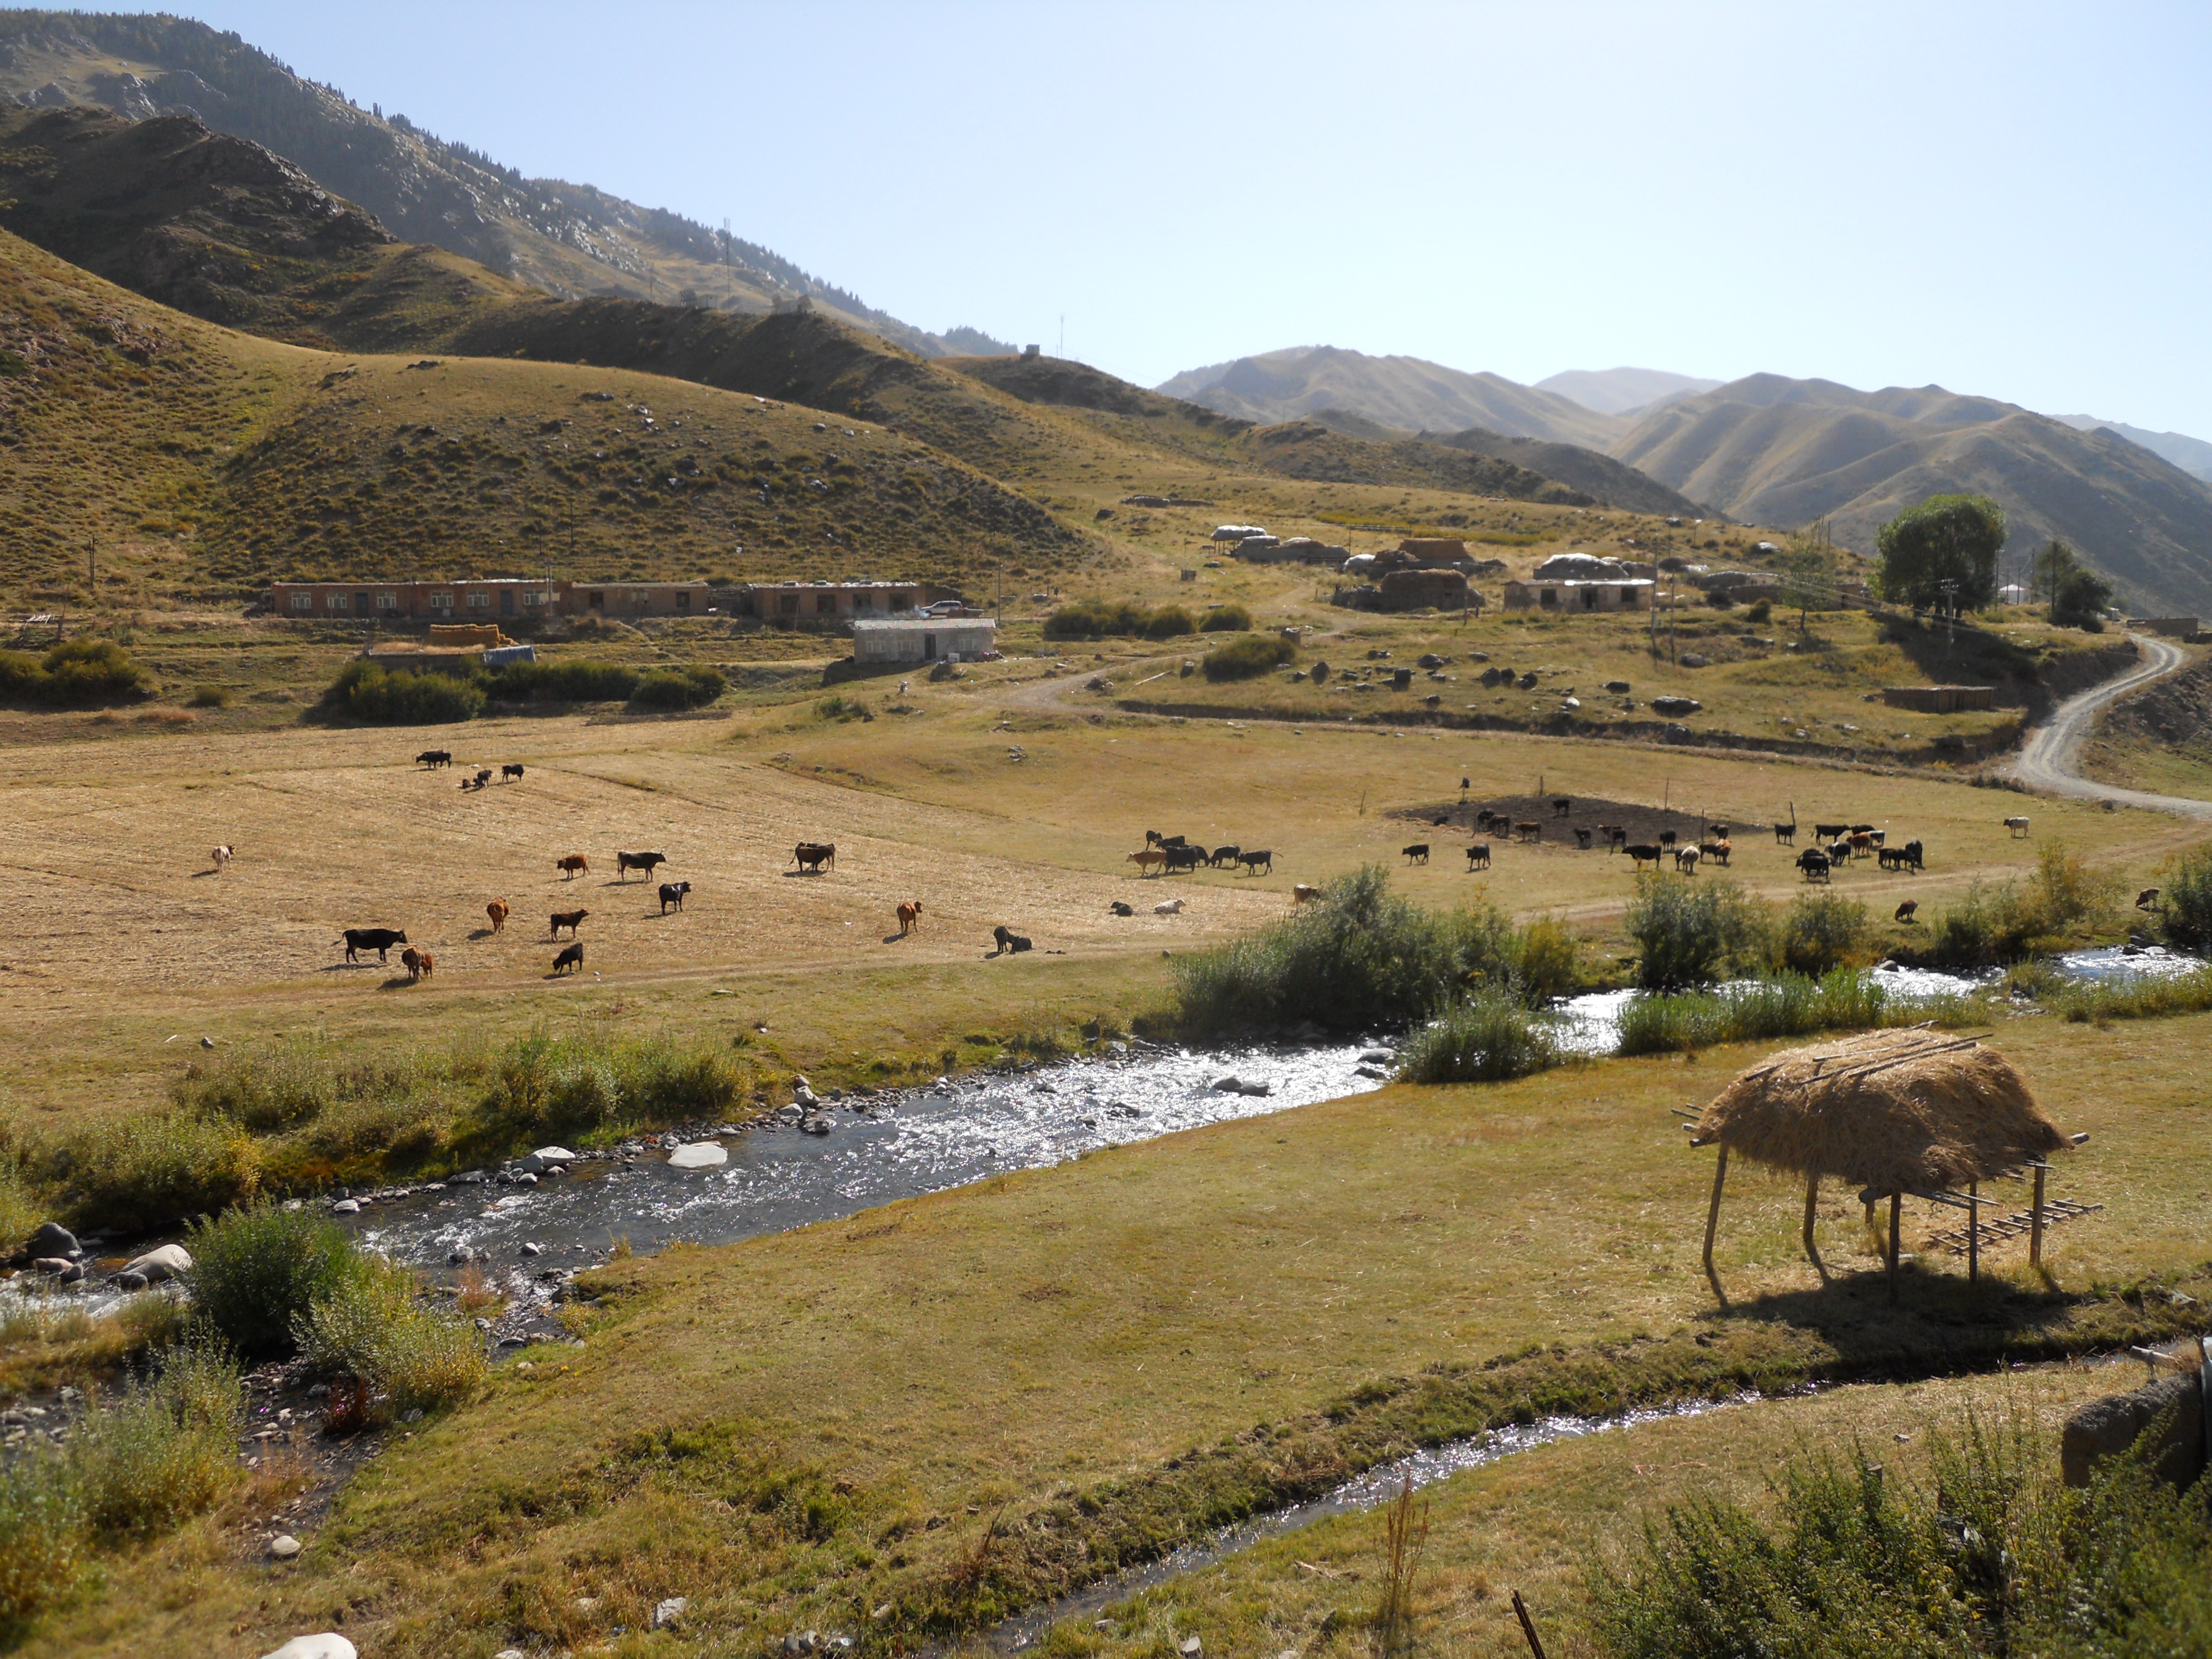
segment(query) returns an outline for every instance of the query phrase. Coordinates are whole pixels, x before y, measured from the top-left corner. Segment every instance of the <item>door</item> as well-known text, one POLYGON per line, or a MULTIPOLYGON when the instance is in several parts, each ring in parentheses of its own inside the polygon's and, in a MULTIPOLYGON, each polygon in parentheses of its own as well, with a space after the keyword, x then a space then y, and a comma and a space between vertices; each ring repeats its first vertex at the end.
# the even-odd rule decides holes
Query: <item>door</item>
POLYGON ((925 651, 925 660, 934 660, 937 655, 937 636, 933 634, 926 634, 924 637, 925 651))
POLYGON ((370 594, 365 592, 356 592, 353 600, 356 615, 366 618, 372 615, 370 594))

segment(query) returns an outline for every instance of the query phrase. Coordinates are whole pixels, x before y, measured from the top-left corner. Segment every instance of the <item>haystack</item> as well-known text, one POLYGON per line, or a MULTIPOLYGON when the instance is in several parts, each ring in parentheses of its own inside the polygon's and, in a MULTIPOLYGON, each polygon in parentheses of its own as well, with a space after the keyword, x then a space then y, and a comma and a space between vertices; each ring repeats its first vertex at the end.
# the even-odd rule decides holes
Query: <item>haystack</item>
POLYGON ((1892 1202, 1888 1263, 1894 1295, 1900 1200, 1907 1194, 1967 1207, 1970 1273, 1978 1278, 1980 1238, 1978 1182, 2027 1170, 2035 1172, 2033 1254, 2039 1260, 2045 1157, 2087 1138, 2063 1134, 2043 1113, 2026 1079, 2006 1060, 1978 1041, 1923 1030, 1875 1031, 1784 1052, 1738 1076, 1694 1121, 1692 1145, 1717 1144, 1721 1150, 1707 1231, 1705 1263, 1709 1277, 1723 1184, 1730 1152, 1807 1179, 1804 1247, 1826 1279, 1812 1237, 1818 1184, 1830 1176, 1857 1184, 1869 1209, 1884 1194, 1892 1202))

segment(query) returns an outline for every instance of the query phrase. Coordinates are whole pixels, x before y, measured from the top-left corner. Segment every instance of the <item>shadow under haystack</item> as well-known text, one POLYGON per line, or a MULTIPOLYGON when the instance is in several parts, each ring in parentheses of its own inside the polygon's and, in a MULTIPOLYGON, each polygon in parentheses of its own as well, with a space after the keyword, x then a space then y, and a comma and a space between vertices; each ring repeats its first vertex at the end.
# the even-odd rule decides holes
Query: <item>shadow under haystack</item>
POLYGON ((2066 1135, 2049 1121, 2019 1070, 1978 1040, 1919 1029, 1873 1032, 1779 1053, 1736 1078, 1690 1124, 1693 1147, 1717 1144, 1719 1153, 1705 1242, 1704 1266, 1717 1297, 1727 1304, 1711 1260, 1729 1154, 1806 1179, 1803 1246, 1825 1283, 1829 1277, 1813 1239, 1818 1190, 1824 1177, 1857 1183, 1871 1224, 1877 1200, 1890 1200, 1887 1262, 1891 1300, 1896 1300, 1902 1199, 1908 1194, 1967 1211, 1966 1226, 1936 1241, 1968 1257, 1970 1278, 1978 1279, 1982 1243, 2029 1234, 2031 1261, 2039 1264, 2045 1224, 2098 1206, 2045 1202, 2047 1155, 2086 1141, 2086 1135, 2066 1135), (2002 1177, 2033 1180, 2033 1200, 2028 1212, 1984 1223, 1979 1183, 2002 1177))

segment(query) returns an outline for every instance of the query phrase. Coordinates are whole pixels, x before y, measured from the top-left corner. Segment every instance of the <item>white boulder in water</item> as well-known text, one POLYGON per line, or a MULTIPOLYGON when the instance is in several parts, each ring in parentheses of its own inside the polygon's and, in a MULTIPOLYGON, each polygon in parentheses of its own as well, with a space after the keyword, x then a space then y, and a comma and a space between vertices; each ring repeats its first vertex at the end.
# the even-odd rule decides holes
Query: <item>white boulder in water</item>
POLYGON ((666 1160, 671 1168, 684 1170, 696 1170, 718 1167, 727 1163, 728 1156, 726 1149, 717 1142, 699 1141, 686 1144, 677 1148, 666 1160))
POLYGON ((121 1272, 139 1273, 149 1284, 169 1279, 191 1271, 194 1263, 189 1253, 181 1244, 171 1243, 158 1247, 128 1261, 121 1272))

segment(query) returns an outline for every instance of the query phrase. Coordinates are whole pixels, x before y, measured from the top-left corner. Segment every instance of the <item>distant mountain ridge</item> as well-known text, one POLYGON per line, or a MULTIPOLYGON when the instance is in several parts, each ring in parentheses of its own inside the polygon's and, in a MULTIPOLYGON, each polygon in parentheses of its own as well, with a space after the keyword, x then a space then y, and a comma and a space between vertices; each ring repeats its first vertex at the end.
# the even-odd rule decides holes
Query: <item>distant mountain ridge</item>
POLYGON ((2212 483, 2212 443, 2181 433, 2154 431, 2123 422, 2076 414, 2051 416, 2081 431, 2105 428, 2160 456, 2192 476, 2212 483))
POLYGON ((1599 413, 1617 415, 1646 412, 1656 405, 1717 388, 1723 381, 1663 371, 1631 368, 1620 368, 1604 371, 1572 370, 1561 372, 1535 383, 1537 389, 1563 396, 1599 413))

